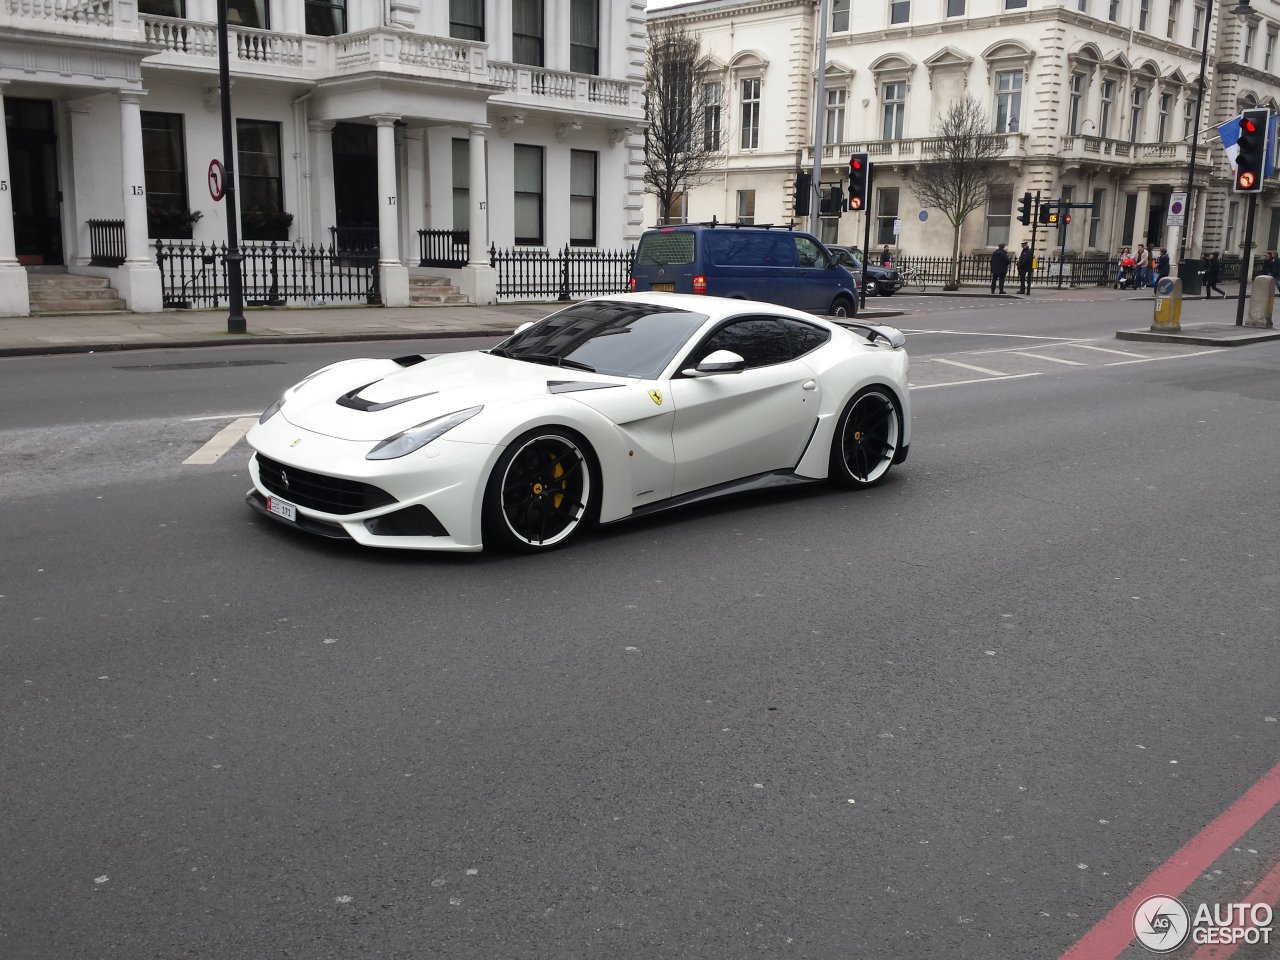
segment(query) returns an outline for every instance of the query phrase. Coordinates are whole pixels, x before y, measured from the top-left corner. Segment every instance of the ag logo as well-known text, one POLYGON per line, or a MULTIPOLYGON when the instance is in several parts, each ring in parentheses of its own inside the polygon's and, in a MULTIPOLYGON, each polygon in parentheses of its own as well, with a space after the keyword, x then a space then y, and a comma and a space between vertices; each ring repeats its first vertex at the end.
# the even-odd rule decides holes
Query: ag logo
POLYGON ((661 406, 663 402, 663 397, 662 392, 656 389, 649 390, 649 395, 652 401, 657 405, 661 406))
POLYGON ((1133 919, 1133 929, 1138 942, 1149 951, 1159 954, 1166 954, 1178 949, 1187 939, 1190 927, 1190 915, 1177 898, 1159 895, 1147 898, 1138 906, 1133 919))
POLYGON ((301 438, 296 438, 290 445, 291 448, 298 446, 301 442, 301 438))

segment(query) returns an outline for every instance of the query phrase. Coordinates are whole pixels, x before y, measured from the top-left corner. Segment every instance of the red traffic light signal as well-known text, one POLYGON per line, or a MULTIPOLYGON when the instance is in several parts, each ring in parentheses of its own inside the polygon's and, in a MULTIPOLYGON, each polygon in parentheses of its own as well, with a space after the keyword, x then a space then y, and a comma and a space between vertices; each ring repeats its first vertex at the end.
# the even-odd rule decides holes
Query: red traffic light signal
POLYGON ((1237 143, 1236 170, 1233 187, 1236 192, 1260 192, 1262 188, 1270 113, 1267 108, 1253 108, 1243 112, 1240 119, 1237 143))
POLYGON ((850 155, 849 164, 848 210, 853 211, 863 210, 866 204, 869 174, 869 158, 866 153, 850 155))

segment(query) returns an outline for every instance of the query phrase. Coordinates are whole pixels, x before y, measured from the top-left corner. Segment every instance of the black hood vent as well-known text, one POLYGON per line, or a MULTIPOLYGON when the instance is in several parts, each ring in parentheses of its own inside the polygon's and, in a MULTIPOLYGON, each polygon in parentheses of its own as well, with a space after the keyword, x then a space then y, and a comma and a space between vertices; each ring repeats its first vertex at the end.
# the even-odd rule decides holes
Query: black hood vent
POLYGON ((384 402, 376 402, 360 398, 357 394, 381 381, 374 381, 339 397, 337 402, 340 406, 365 412, 377 412, 414 400, 432 395, 438 391, 432 391, 417 395, 384 402))

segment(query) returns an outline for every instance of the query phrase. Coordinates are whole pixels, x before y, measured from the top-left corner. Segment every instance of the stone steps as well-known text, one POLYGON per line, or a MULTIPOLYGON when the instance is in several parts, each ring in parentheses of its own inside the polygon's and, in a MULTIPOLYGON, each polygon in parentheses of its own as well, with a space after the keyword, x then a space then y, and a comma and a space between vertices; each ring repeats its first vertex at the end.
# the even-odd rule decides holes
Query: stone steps
POLYGON ((432 306, 437 305, 464 305, 469 302, 446 278, 427 276, 410 276, 410 301, 412 305, 432 306))
POLYGON ((125 311, 126 304, 105 278, 58 273, 28 273, 28 289, 31 314, 64 313, 87 313, 125 311))

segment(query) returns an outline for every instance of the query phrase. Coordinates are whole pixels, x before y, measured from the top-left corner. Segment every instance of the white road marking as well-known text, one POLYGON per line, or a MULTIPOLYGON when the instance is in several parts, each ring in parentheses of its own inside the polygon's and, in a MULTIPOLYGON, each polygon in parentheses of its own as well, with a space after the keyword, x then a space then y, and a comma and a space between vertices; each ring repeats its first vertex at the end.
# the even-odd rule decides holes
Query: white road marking
POLYGON ((256 415, 239 418, 228 424, 198 450, 182 462, 187 465, 209 465, 215 463, 245 436, 256 420, 256 415))
POLYGON ((986 332, 964 331, 929 329, 900 329, 907 334, 940 334, 962 336, 991 337, 998 337, 1031 340, 1040 340, 1060 342, 1067 342, 1079 339, 1070 337, 1057 337, 1021 334, 990 333, 986 332))
POLYGON ((921 385, 909 384, 910 390, 920 390, 961 385, 1029 378, 1042 375, 1040 372, 983 378, 961 381, 955 381, 942 383, 921 385))
POLYGON ((1156 357, 1150 357, 1134 360, 1108 362, 1103 366, 1131 365, 1131 364, 1170 360, 1181 359, 1185 357, 1192 357, 1213 354, 1222 354, 1222 348, 1215 348, 1213 349, 1200 351, 1170 356, 1156 357))
POLYGON ((229 420, 247 417, 256 417, 260 415, 256 413, 236 413, 232 414, 217 415, 189 418, 185 422, 199 422, 219 420, 229 420))
POLYGON ((979 373, 994 377, 1002 377, 1006 375, 1002 372, 978 366, 944 358, 935 357, 930 359, 934 362, 945 364, 973 371, 979 373))
POLYGON ((1096 346, 1089 344, 1076 342, 1070 345, 1083 349, 1087 349, 1124 356, 1139 358, 1143 358, 1143 355, 1121 350, 1096 346))
POLYGON ((1020 351, 1008 351, 1016 355, 1028 358, 1075 366, 1084 366, 1084 363, 1077 361, 1020 351))

